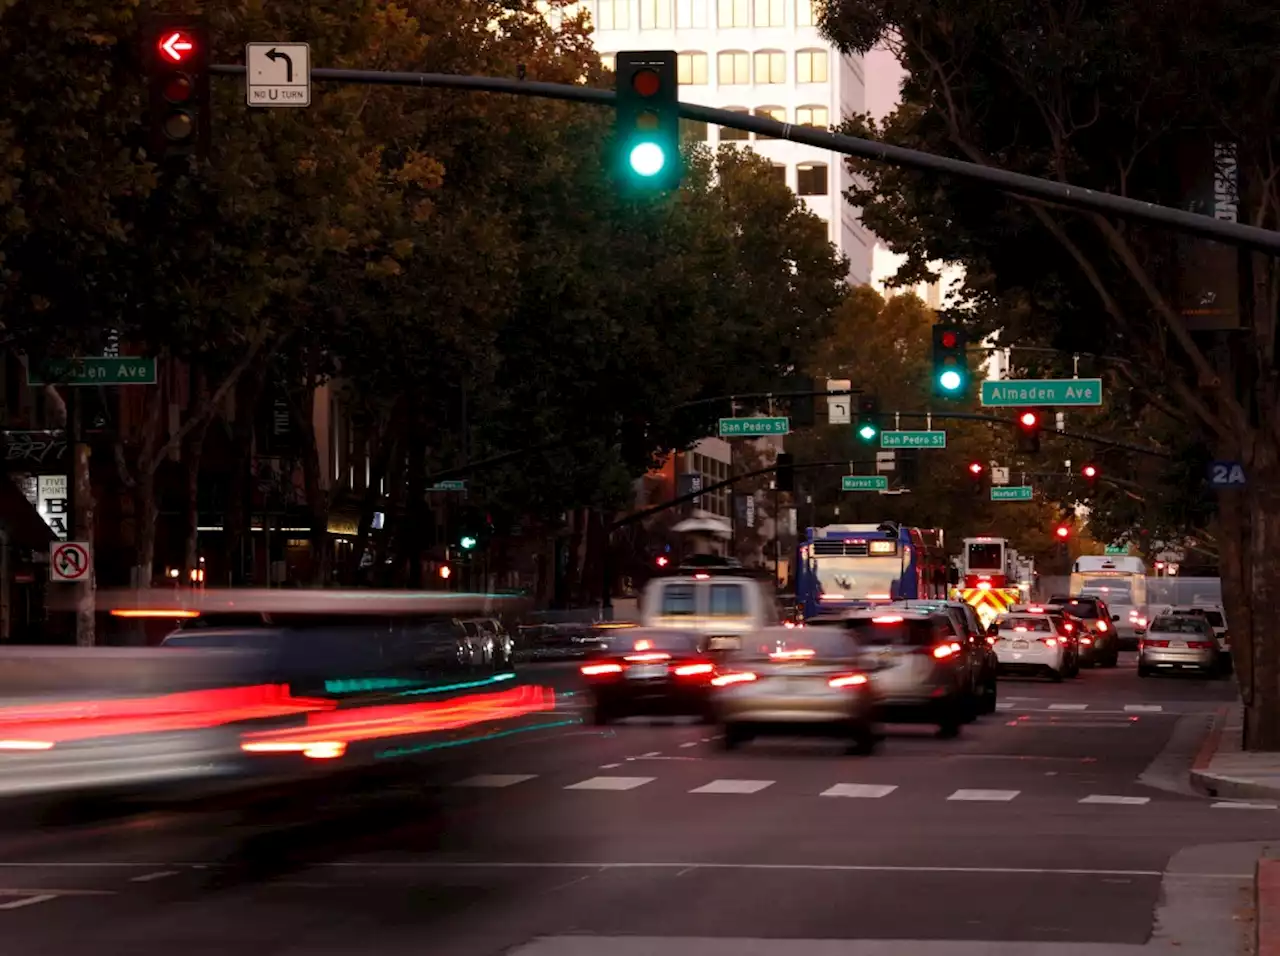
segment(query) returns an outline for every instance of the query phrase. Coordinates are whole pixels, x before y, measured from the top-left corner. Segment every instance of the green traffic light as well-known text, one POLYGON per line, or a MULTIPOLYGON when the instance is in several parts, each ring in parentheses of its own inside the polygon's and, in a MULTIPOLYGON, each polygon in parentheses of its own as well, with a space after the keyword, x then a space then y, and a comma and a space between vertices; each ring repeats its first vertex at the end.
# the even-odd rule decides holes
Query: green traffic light
POLYGON ((876 427, 870 424, 865 424, 860 427, 858 434, 863 441, 871 441, 876 437, 877 433, 876 427))
POLYGON ((475 548, 478 542, 476 538, 470 535, 461 537, 459 544, 465 550, 470 550, 475 548))
POLYGON ((963 379, 960 373, 953 369, 949 369, 942 372, 938 379, 940 387, 946 391, 951 392, 959 390, 963 383, 963 379))
POLYGON ((653 177, 662 171, 666 164, 666 158, 665 153, 661 146, 653 142, 641 142, 632 148, 629 155, 629 163, 633 172, 642 177, 653 177))

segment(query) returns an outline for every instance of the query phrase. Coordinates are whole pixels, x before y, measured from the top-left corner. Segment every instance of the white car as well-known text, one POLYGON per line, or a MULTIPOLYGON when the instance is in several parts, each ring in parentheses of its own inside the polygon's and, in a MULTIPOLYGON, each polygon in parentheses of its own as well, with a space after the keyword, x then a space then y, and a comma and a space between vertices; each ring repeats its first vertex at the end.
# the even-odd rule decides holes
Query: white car
POLYGON ((1002 615, 997 621, 997 631, 993 645, 1001 672, 1046 676, 1059 683, 1066 674, 1068 665, 1066 644, 1057 633, 1048 614, 1012 614, 1002 615))

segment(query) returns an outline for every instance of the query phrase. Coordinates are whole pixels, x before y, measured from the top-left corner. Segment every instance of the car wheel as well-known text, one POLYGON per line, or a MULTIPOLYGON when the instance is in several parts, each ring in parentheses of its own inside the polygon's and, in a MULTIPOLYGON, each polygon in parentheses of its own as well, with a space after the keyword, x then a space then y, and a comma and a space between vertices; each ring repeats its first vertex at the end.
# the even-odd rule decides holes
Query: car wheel
POLYGON ((722 749, 730 751, 736 750, 749 740, 750 736, 743 728, 733 724, 727 724, 724 729, 724 733, 721 741, 722 749))
POLYGON ((1103 666, 1107 668, 1115 668, 1118 663, 1118 649, 1113 648, 1108 655, 1103 666))
POLYGON ((614 722, 616 716, 612 710, 606 707, 601 703, 596 703, 593 709, 593 723, 597 726, 605 726, 614 722))
POLYGON ((879 736, 874 726, 869 724, 865 724, 854 728, 847 750, 851 755, 868 756, 874 753, 879 740, 879 736))
POLYGON ((937 735, 938 739, 953 739, 959 736, 963 722, 963 716, 960 712, 962 704, 958 702, 951 705, 948 713, 943 719, 939 721, 937 735))
POLYGON ((1138 664, 1137 673, 1140 678, 1146 678, 1151 676, 1152 672, 1150 668, 1144 665, 1138 664))
POLYGON ((981 704, 981 713, 986 714, 996 713, 998 701, 998 682, 994 675, 991 675, 984 686, 981 704))
POLYGON ((1049 676, 1051 681, 1055 683, 1061 683, 1064 678, 1063 672, 1060 670, 1050 670, 1049 676))

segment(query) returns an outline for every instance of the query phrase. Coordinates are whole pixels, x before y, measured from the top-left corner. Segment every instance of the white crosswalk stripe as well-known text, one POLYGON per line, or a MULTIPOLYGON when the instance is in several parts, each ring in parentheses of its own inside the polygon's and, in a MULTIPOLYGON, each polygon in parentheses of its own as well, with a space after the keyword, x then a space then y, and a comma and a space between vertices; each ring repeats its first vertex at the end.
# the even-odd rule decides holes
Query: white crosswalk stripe
POLYGON ((950 801, 995 802, 1006 802, 1011 801, 1019 795, 1021 791, 1015 790, 971 789, 958 789, 947 798, 950 801))
POLYGON ((1157 713, 1163 711, 1163 706, 1158 704, 1130 704, 1124 706, 1124 711, 1134 713, 1157 713))
POLYGON ((820 795, 826 797, 839 797, 874 799, 885 797, 899 788, 894 785, 848 784, 841 783, 833 786, 824 791, 820 795))
POLYGON ((455 786, 470 788, 504 788, 534 779, 537 775, 529 774, 481 774, 458 782, 455 786))
POLYGON ((1083 711, 1087 709, 1089 705, 1078 703, 1056 703, 1050 705, 1048 709, 1051 711, 1083 711))
POLYGON ((718 779, 688 791, 692 793, 741 794, 749 794, 756 793, 771 786, 775 781, 770 780, 718 779))
POLYGON ((596 776, 565 787, 569 790, 591 790, 624 791, 631 790, 652 782, 657 778, 650 777, 610 776, 596 776))
POLYGON ((1211 808, 1222 809, 1263 810, 1275 810, 1280 809, 1280 805, 1274 803, 1239 801, 1219 801, 1211 804, 1211 808))
POLYGON ((1077 801, 1082 804, 1132 805, 1144 805, 1150 802, 1150 797, 1112 795, 1106 795, 1094 794, 1077 801))
POLYGON ((1014 702, 1010 701, 1002 701, 997 703, 996 708, 999 711, 1005 711, 1013 709, 1015 706, 1014 702))

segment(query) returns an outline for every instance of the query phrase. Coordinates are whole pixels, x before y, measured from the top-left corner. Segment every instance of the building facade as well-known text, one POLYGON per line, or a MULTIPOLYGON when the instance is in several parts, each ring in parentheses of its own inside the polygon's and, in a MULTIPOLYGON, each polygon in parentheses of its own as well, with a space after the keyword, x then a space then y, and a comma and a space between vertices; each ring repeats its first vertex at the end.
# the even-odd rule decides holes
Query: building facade
MULTIPOLYGON (((819 34, 814 0, 584 0, 576 6, 589 12, 596 44, 606 66, 612 68, 616 52, 630 50, 677 50, 681 98, 687 102, 773 118, 778 121, 826 129, 865 107, 865 80, 862 57, 841 55, 819 34)), ((828 226, 829 239, 850 261, 849 281, 860 284, 871 280, 873 240, 842 196, 853 180, 839 156, 819 149, 724 128, 687 123, 686 135, 714 147, 724 142, 747 145, 772 162, 777 173, 828 226)))

